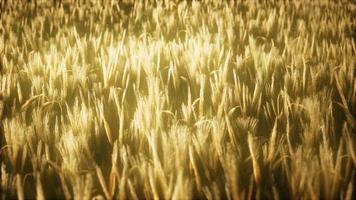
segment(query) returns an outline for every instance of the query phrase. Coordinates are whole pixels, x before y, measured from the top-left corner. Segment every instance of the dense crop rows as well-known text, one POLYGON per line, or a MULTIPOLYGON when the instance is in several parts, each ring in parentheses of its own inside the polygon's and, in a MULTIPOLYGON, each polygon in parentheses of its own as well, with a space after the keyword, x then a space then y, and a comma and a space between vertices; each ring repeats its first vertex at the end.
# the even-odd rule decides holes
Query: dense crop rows
POLYGON ((356 149, 356 80, 355 76, 356 56, 356 4, 346 1, 298 1, 265 3, 210 0, 196 1, 120 1, 94 0, 69 2, 0 0, 0 74, 1 198, 72 198, 79 199, 102 198, 155 199, 226 198, 351 199, 356 196, 355 185, 356 149))

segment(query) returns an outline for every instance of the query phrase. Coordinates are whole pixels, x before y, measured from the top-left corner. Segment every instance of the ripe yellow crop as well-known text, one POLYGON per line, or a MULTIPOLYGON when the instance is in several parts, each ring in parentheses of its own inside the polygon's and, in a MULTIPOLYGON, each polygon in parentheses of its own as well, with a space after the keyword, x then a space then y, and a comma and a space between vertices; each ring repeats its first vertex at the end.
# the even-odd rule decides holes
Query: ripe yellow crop
POLYGON ((281 1, 265 2, 204 0, 200 1, 152 0, 143 1, 127 0, 50 1, 36 0, 20 3, 15 0, 0 1, 0 122, 1 144, 1 198, 76 199, 318 199, 355 199, 356 147, 356 83, 355 4, 350 1, 281 1))

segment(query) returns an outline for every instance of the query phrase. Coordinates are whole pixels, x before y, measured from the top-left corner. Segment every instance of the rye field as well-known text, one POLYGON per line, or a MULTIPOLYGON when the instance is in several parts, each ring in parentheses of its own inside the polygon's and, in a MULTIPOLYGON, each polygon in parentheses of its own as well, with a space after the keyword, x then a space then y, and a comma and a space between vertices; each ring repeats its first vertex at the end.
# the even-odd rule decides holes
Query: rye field
POLYGON ((203 0, 199 1, 155 0, 25 0, 0 0, 0 113, 1 199, 182 199, 303 199, 350 200, 356 198, 356 4, 352 1, 307 0, 273 1, 203 0))

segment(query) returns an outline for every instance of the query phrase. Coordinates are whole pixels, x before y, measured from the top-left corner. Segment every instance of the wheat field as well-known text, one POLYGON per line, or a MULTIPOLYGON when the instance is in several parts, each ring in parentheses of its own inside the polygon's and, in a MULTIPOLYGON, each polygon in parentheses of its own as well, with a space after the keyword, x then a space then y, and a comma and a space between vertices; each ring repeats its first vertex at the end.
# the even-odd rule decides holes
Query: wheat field
POLYGON ((356 4, 351 1, 234 1, 207 0, 195 1, 151 0, 68 0, 58 1, 34 0, 28 1, 0 0, 0 75, 1 199, 243 199, 340 199, 350 200, 356 198, 356 14, 356 4))

